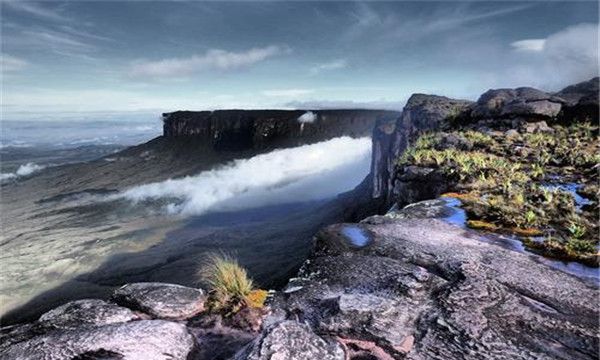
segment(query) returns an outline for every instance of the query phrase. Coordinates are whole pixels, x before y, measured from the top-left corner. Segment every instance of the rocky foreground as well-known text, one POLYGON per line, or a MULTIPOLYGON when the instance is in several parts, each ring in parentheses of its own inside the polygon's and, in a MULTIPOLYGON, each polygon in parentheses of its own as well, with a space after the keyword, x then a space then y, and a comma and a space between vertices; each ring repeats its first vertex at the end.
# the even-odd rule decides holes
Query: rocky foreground
POLYGON ((402 210, 368 218, 358 224, 340 224, 327 227, 317 234, 315 252, 284 290, 275 294, 262 320, 246 316, 226 320, 213 318, 204 311, 205 294, 202 290, 167 284, 145 283, 127 285, 115 292, 111 301, 83 300, 68 303, 45 314, 35 323, 2 329, 2 359, 213 359, 234 357, 240 359, 592 359, 598 357, 598 287, 538 262, 534 256, 516 252, 480 240, 480 234, 444 221, 455 210, 442 199, 413 204, 402 210))
POLYGON ((598 78, 552 95, 528 88, 489 91, 475 103, 425 95, 413 95, 399 120, 379 122, 374 135, 373 170, 368 179, 374 199, 384 204, 409 205, 395 207, 384 215, 370 216, 359 223, 330 225, 316 234, 313 252, 296 277, 281 291, 274 293, 264 309, 244 309, 233 316, 221 317, 206 310, 206 291, 176 285, 153 283, 128 284, 117 290, 109 301, 83 300, 68 303, 45 314, 33 323, 2 328, 0 338, 1 359, 382 359, 598 359, 600 347, 599 306, 600 291, 597 284, 548 266, 538 255, 515 251, 489 240, 486 234, 449 221, 458 210, 445 199, 432 199, 447 189, 437 187, 438 182, 420 180, 410 185, 410 179, 396 175, 395 160, 423 131, 450 127, 456 121, 472 124, 481 129, 499 124, 521 133, 542 131, 545 124, 579 121, 598 121, 598 78))

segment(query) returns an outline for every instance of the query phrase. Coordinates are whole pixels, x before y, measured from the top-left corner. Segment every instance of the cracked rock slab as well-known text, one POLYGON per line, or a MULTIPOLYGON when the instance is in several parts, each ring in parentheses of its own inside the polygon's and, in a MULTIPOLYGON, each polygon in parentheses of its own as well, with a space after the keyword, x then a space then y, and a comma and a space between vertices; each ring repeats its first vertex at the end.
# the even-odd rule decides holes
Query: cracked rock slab
POLYGON ((563 359, 597 359, 600 343, 597 300, 600 293, 598 286, 551 267, 532 254, 520 253, 481 238, 482 233, 442 221, 452 209, 442 199, 411 205, 390 215, 367 219, 359 225, 371 238, 371 243, 361 248, 340 247, 340 224, 327 227, 317 235, 315 251, 289 286, 296 287, 297 291, 278 294, 271 305, 279 319, 298 319, 310 325, 315 333, 373 344, 396 359, 502 359, 563 359))
POLYGON ((79 327, 77 326, 91 325, 98 326, 116 323, 128 322, 140 318, 134 312, 127 308, 101 300, 95 299, 85 299, 70 302, 56 308, 42 315, 38 322, 44 325, 60 328, 79 327))
POLYGON ((140 311, 159 319, 184 320, 190 318, 204 311, 204 306, 206 299, 205 293, 200 289, 192 288, 179 285, 162 283, 131 283, 123 286, 115 291, 112 298, 117 304, 128 307, 134 310, 140 311))
POLYGON ((84 327, 66 330, 58 330, 21 342, 14 344, 3 351, 0 355, 0 360, 61 360, 84 359, 163 360, 185 360, 194 348, 194 341, 184 325, 162 320, 142 320, 125 323, 105 325, 100 327, 84 327))

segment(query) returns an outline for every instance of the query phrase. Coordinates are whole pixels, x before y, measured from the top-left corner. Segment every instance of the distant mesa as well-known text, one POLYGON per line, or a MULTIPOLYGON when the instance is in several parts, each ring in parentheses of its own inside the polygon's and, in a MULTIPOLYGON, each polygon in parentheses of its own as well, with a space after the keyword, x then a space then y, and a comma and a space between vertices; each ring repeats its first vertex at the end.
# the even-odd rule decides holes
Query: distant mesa
POLYGON ((212 146, 214 150, 223 151, 260 150, 271 148, 294 146, 313 143, 341 136, 359 137, 370 136, 375 123, 379 120, 393 120, 399 117, 400 113, 393 111, 356 109, 358 110, 234 110, 201 111, 179 111, 163 114, 163 134, 165 138, 194 137, 212 146))

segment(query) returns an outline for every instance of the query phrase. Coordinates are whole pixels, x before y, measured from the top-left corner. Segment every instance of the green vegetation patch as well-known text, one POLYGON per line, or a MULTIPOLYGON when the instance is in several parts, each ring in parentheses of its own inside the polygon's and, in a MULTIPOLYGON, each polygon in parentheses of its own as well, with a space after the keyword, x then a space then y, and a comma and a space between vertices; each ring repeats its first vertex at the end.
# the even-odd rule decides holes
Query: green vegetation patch
POLYGON ((598 165, 600 161, 598 141, 598 128, 586 122, 568 127, 554 126, 551 133, 527 133, 490 131, 485 133, 473 130, 457 130, 452 132, 426 133, 419 137, 411 147, 406 150, 396 163, 400 171, 407 166, 417 166, 438 169, 456 184, 454 196, 460 199, 469 219, 468 226, 489 231, 510 231, 520 236, 527 247, 548 256, 578 261, 591 265, 598 266, 598 176, 598 165), (573 192, 554 185, 563 183, 581 184, 576 193, 592 202, 585 205, 577 204, 573 192))

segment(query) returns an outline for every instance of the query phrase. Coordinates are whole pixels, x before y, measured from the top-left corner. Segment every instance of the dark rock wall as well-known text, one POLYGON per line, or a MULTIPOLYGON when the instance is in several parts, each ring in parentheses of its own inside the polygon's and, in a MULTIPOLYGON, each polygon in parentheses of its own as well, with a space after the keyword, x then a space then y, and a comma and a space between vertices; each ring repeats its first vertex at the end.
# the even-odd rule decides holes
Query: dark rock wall
POLYGON ((392 204, 395 161, 408 146, 423 132, 441 129, 446 126, 468 108, 471 102, 463 100, 457 100, 435 95, 415 94, 409 98, 401 116, 394 121, 379 121, 373 132, 372 184, 372 197, 381 201, 383 206, 388 206, 392 204))
POLYGON ((298 119, 308 111, 304 110, 219 110, 217 111, 180 111, 163 114, 163 134, 166 138, 193 137, 201 141, 211 144, 215 150, 222 151, 260 150, 284 146, 294 146, 322 141, 335 137, 344 136, 359 137, 371 135, 372 129, 377 121, 393 120, 399 116, 399 112, 378 110, 313 110, 315 117, 313 122, 302 122, 298 119))

